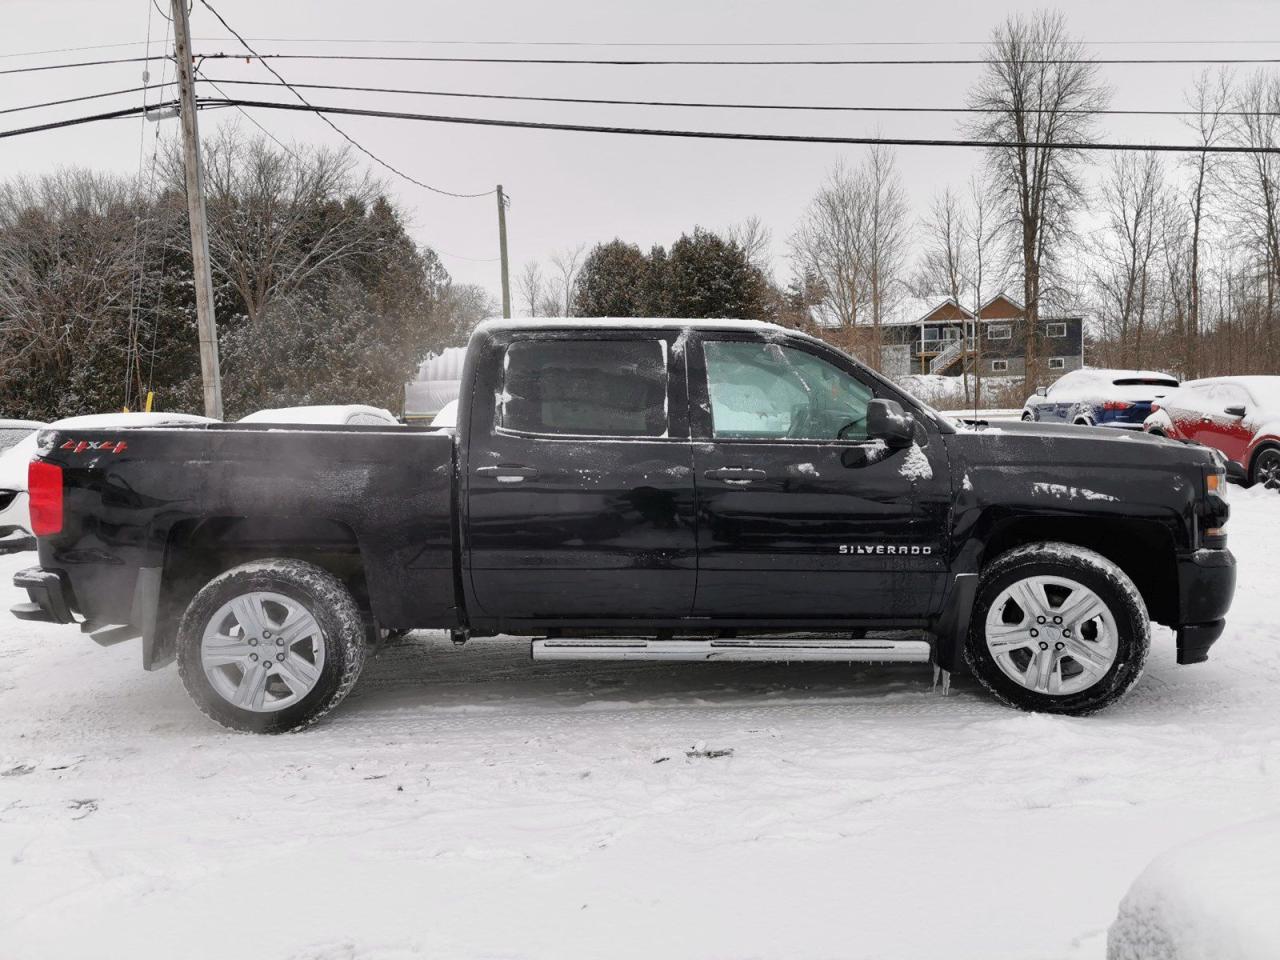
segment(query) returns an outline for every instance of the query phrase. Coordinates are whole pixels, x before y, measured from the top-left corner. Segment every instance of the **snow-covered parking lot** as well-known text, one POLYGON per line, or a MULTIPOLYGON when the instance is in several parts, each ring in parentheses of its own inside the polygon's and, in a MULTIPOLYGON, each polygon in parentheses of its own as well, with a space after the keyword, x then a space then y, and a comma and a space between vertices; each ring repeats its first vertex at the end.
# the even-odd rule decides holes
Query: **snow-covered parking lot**
MULTIPOLYGON (((835 668, 819 665, 531 664, 526 640, 476 641, 457 651, 443 634, 417 633, 373 662, 343 707, 315 730, 276 738, 227 734, 190 705, 173 670, 144 674, 136 641, 101 650, 71 629, 0 620, 0 955, 6 959, 138 958, 555 958, 1101 958, 1120 898, 1151 859, 1169 846, 1273 812, 1280 798, 1280 657, 1275 625, 1280 496, 1233 489, 1232 545, 1240 560, 1240 584, 1228 629, 1207 665, 1176 667, 1171 634, 1159 628, 1146 676, 1125 702, 1094 718, 1072 719, 1011 713, 961 679, 947 698, 931 691, 928 667, 835 668)), ((24 554, 0 558, 0 583, 33 559, 24 554)), ((18 598, 0 586, 4 607, 18 598)))

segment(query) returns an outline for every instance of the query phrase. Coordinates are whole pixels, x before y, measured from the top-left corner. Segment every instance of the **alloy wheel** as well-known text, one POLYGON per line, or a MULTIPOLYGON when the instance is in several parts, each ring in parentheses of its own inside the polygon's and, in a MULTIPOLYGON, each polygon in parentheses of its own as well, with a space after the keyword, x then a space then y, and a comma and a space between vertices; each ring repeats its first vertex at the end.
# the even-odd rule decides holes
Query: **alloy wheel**
POLYGON ((1091 589, 1074 580, 1063 577, 1035 575, 1021 579, 1006 587, 989 607, 985 627, 985 641, 993 659, 1005 675, 1030 691, 1061 697, 1078 693, 1100 681, 1111 669, 1118 655, 1119 637, 1115 619, 1104 601, 1091 589))
POLYGON ((261 591, 241 594, 221 606, 207 624, 202 637, 200 654, 203 670, 213 689, 231 705, 253 712, 273 712, 292 705, 310 693, 320 678, 325 656, 324 636, 314 616, 294 599, 281 593, 261 591))

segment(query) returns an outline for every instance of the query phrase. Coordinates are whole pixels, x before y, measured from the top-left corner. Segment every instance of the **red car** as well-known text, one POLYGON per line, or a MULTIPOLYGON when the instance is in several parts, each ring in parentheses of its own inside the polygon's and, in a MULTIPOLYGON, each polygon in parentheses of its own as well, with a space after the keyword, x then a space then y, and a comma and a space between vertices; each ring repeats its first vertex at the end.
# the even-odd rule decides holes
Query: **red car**
POLYGON ((1179 390, 1158 401, 1143 424, 1147 432, 1179 440, 1195 442, 1218 450, 1227 458, 1230 475, 1249 484, 1261 483, 1268 489, 1280 491, 1280 376, 1238 376, 1186 381, 1179 390))

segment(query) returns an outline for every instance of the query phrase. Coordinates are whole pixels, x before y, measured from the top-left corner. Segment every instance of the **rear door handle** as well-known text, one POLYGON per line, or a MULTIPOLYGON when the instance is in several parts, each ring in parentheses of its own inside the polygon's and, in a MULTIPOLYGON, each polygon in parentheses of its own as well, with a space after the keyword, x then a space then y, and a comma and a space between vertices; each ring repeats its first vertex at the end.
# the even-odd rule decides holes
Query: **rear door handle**
POLYGON ((765 479, 767 475, 765 471, 757 469, 734 466, 708 470, 703 474, 706 479, 745 483, 755 480, 765 479))
POLYGON ((493 477, 501 483, 518 483, 527 478, 532 478, 538 475, 538 469, 516 464, 518 465, 493 465, 476 468, 477 475, 487 477, 493 477))

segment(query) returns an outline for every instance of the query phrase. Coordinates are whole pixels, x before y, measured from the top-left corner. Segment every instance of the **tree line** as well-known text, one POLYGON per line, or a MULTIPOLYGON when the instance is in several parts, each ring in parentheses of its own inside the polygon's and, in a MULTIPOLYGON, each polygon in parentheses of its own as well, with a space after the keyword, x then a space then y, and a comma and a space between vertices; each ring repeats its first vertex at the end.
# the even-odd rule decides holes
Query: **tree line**
MULTIPOLYGON (((426 352, 464 341, 473 325, 493 311, 492 299, 482 288, 454 283, 432 249, 415 245, 384 184, 361 172, 348 151, 273 145, 230 130, 206 143, 207 200, 226 415, 230 420, 262 407, 314 403, 364 402, 400 409, 403 385, 426 352)), ((0 396, 5 397, 4 415, 44 419, 128 407, 139 410, 152 390, 158 409, 202 411, 191 256, 180 155, 169 151, 159 156, 152 177, 131 179, 76 168, 0 184, 0 396)))

